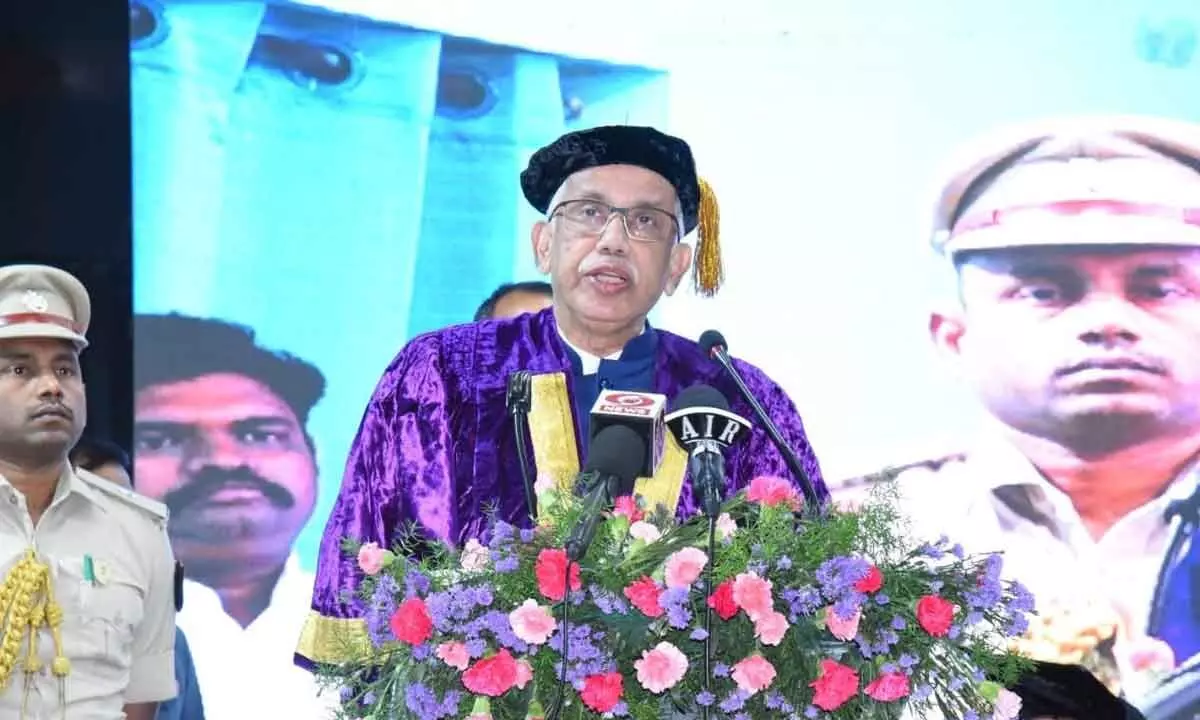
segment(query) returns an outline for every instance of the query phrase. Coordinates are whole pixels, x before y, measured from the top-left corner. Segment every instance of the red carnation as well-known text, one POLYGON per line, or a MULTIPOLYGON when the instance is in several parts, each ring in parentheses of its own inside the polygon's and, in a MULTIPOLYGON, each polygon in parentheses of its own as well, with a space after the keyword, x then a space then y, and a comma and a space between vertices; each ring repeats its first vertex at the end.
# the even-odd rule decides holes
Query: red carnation
MULTIPOLYGON (((535 564, 535 574, 539 592, 548 599, 555 602, 563 600, 565 596, 565 584, 568 560, 565 550, 548 548, 540 551, 535 564)), ((570 591, 577 591, 581 589, 580 569, 578 564, 571 562, 570 573, 570 591)))
POLYGON ((432 635, 433 625, 431 616, 425 603, 422 599, 414 597, 403 601, 389 619, 389 626, 393 633, 400 641, 413 645, 419 645, 429 640, 432 635))
POLYGON ((809 684, 814 690, 813 704, 823 710, 834 711, 858 693, 859 676, 852 668, 829 659, 822 659, 820 663, 820 672, 817 679, 809 684))
POLYGON ((733 589, 733 579, 728 579, 717 586, 713 593, 707 599, 707 605, 715 611, 721 619, 727 621, 737 614, 738 610, 738 606, 734 600, 733 589))
POLYGON ((919 599, 916 605, 916 614, 919 625, 932 636, 939 637, 946 636, 952 623, 955 610, 955 606, 949 601, 935 595, 926 595, 919 599))
POLYGON ((618 673, 611 673, 589 675, 584 678, 584 685, 580 695, 582 702, 597 713, 607 713, 614 709, 620 700, 623 692, 623 683, 622 676, 618 673))
POLYGON ((501 649, 496 655, 478 660, 462 674, 463 685, 472 693, 492 697, 499 697, 515 686, 518 679, 518 670, 516 662, 507 649, 501 649))
POLYGON ((651 577, 644 576, 628 586, 622 591, 626 598, 647 617, 657 618, 665 612, 658 601, 663 591, 651 577))
POLYGON ((883 585, 883 577, 882 573, 877 566, 872 565, 865 576, 857 582, 853 586, 856 591, 864 593, 874 593, 881 589, 883 585))

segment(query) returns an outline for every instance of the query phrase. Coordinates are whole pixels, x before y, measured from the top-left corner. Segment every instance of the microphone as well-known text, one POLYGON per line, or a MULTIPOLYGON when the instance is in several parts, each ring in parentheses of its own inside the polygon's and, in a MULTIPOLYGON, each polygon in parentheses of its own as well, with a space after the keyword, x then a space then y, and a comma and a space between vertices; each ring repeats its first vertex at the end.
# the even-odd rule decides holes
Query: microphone
POLYGON ((517 453, 518 464, 522 479, 525 498, 530 518, 536 519, 537 507, 532 476, 526 451, 526 438, 532 397, 531 373, 527 371, 516 371, 508 376, 506 392, 506 407, 513 420, 514 439, 517 453))
POLYGON ((666 397, 660 394, 610 390, 604 390, 599 395, 590 412, 590 442, 594 444, 600 432, 611 426, 620 425, 636 433, 641 440, 645 449, 642 465, 637 472, 637 477, 652 477, 660 464, 664 452, 665 434, 663 415, 666 404, 666 397))
POLYGON ((699 343, 703 352, 721 365, 734 382, 742 396, 754 411, 756 417, 782 456, 787 466, 799 483, 807 504, 818 511, 822 508, 811 479, 804 470, 794 451, 786 442, 778 429, 758 400, 754 396, 734 365, 729 355, 726 341, 722 334, 715 330, 707 330, 700 336, 699 343))
POLYGON ((641 435, 628 425, 612 424, 597 432, 590 443, 587 462, 576 483, 576 493, 585 496, 579 521, 564 544, 570 561, 579 562, 586 553, 599 527, 602 515, 612 507, 616 498, 632 493, 635 481, 645 462, 646 445, 641 435))
POLYGON ((689 467, 696 493, 706 516, 711 518, 718 516, 724 496, 725 482, 724 450, 749 434, 750 424, 747 420, 731 412, 728 401, 720 392, 711 386, 700 384, 686 389, 677 396, 674 403, 675 409, 664 417, 665 423, 678 442, 690 454, 689 467))

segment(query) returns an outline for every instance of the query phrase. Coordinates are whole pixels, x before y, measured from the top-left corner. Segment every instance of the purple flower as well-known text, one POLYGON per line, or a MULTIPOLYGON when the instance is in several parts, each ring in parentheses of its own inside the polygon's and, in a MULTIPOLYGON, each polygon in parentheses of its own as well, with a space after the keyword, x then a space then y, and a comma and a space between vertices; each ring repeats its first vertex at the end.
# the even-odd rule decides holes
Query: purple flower
POLYGON ((689 595, 687 588, 669 588, 662 593, 659 599, 660 606, 666 611, 669 625, 676 629, 685 629, 690 623, 693 615, 686 606, 689 595))
POLYGON ((422 720, 440 720, 457 714, 461 694, 455 690, 448 690, 443 700, 439 701, 433 692, 426 686, 419 682, 410 682, 405 689, 405 704, 408 710, 422 720))
POLYGON ((810 718, 817 718, 820 713, 819 709, 814 706, 809 705, 804 712, 805 717, 810 718))
POLYGON ((892 618, 891 627, 895 630, 901 631, 907 628, 907 624, 906 620, 901 616, 897 615, 892 618))
POLYGON ((1011 637, 1017 637, 1023 635, 1027 630, 1029 625, 1028 616, 1021 614, 1013 616, 1010 620, 1008 626, 1005 630, 1006 634, 1011 637))
POLYGON ((744 707, 748 694, 741 690, 736 690, 720 702, 719 707, 723 712, 731 714, 741 710, 744 707))
POLYGON ((788 604, 789 612, 789 622, 794 623, 799 622, 801 617, 811 616, 825 604, 817 588, 809 586, 804 586, 799 588, 789 588, 782 591, 781 598, 788 604))
POLYGON ((780 556, 776 561, 776 568, 781 571, 785 571, 790 569, 793 564, 791 559, 787 556, 780 556))
POLYGON ((716 677, 727 677, 730 672, 730 668, 727 664, 721 663, 716 663, 713 667, 713 675, 716 677))
POLYGON ((515 572, 519 567, 519 559, 514 555, 505 553, 503 554, 493 553, 493 566, 495 571, 503 574, 515 572))
POLYGON ((715 696, 710 691, 701 691, 696 696, 696 703, 702 707, 710 707, 715 701, 715 696))
POLYGON ((531 528, 520 529, 519 536, 521 543, 526 544, 532 543, 535 537, 535 530, 531 528))
POLYGON ((487 544, 493 550, 500 549, 510 544, 516 536, 516 529, 513 525, 501 520, 497 520, 492 527, 490 539, 487 544))
POLYGON ((405 594, 407 599, 416 596, 422 596, 429 592, 430 588, 430 579, 422 572, 415 570, 411 570, 405 574, 405 594))
POLYGON ((817 569, 815 576, 824 596, 831 601, 839 600, 848 593, 854 592, 853 585, 864 578, 870 570, 870 565, 865 559, 847 556, 838 556, 824 561, 817 569))
POLYGON ((691 640, 698 641, 703 641, 708 638, 709 632, 703 628, 695 628, 689 636, 691 640))
POLYGON ((903 668, 908 669, 918 664, 919 660, 914 656, 908 653, 904 653, 899 657, 898 664, 903 668))
POLYGON ((861 593, 851 590, 835 601, 833 607, 838 616, 845 618, 853 617, 862 607, 865 596, 861 593))
POLYGON ((378 648, 395 639, 390 627, 390 619, 397 607, 397 599, 400 589, 395 579, 389 575, 380 575, 365 609, 364 618, 369 638, 374 646, 378 648))
POLYGON ((874 597, 874 602, 879 605, 886 605, 890 603, 890 598, 886 594, 882 593, 877 593, 874 597))

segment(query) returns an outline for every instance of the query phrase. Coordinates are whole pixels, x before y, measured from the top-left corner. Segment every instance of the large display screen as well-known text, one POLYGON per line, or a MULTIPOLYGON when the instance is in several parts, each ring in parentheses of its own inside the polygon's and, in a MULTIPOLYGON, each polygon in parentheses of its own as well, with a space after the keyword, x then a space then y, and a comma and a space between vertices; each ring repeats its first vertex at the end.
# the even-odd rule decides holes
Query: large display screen
MULTIPOLYGON (((130 4, 134 178, 136 399, 135 480, 139 490, 170 505, 172 540, 189 578, 179 623, 189 642, 209 718, 322 717, 309 677, 290 663, 308 605, 316 552, 361 415, 381 372, 405 342, 420 333, 471 320, 480 304, 502 283, 538 279, 528 237, 537 215, 523 200, 516 176, 534 149, 571 129, 608 124, 652 125, 688 140, 721 202, 728 283, 714 300, 680 293, 657 306, 651 322, 688 337, 716 327, 729 339, 731 352, 762 367, 793 396, 837 496, 851 499, 866 486, 861 479, 887 467, 924 468, 951 489, 1042 480, 1032 465, 1004 443, 980 396, 994 391, 931 340, 930 315, 959 301, 957 275, 930 247, 928 229, 938 171, 959 145, 1000 126, 1052 115, 1131 113, 1200 120, 1199 8, 1187 2, 847 3, 667 3, 418 3, 329 0, 298 2, 136 0, 130 4), (1011 465, 970 461, 997 452, 1011 465)), ((1045 606, 1112 610, 1131 639, 1144 635, 1169 532, 1131 510, 1102 531, 1082 520, 1084 499, 1046 492, 1054 522, 1003 525, 994 542, 1049 549, 1013 554, 1013 572, 1024 570, 1045 606)), ((1009 361, 1037 369, 1047 345, 1008 337, 1009 361)), ((1195 487, 1192 470, 1173 468, 1160 485, 1195 487)))

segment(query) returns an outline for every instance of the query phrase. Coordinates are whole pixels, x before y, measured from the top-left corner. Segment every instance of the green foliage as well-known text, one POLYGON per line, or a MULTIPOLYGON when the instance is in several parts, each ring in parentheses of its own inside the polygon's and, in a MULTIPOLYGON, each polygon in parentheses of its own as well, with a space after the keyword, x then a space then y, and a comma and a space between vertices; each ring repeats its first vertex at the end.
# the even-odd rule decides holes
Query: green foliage
MULTIPOLYGON (((701 517, 676 525, 662 512, 643 518, 662 534, 652 543, 633 539, 628 517, 607 518, 581 564, 582 591, 568 606, 571 628, 588 627, 603 656, 624 679, 622 702, 629 718, 696 717, 706 684, 718 703, 733 697, 738 689, 727 669, 745 659, 761 655, 777 673, 767 689, 741 699, 748 718, 773 718, 811 706, 825 660, 851 667, 858 675, 857 693, 823 718, 898 718, 905 702, 881 702, 867 696, 864 688, 887 673, 907 672, 915 704, 933 705, 955 718, 971 709, 986 717, 995 699, 996 687, 1013 685, 1029 664, 1007 650, 1007 633, 1018 632, 1029 600, 1021 587, 998 582, 998 558, 964 556, 948 542, 929 545, 912 539, 892 497, 883 492, 854 513, 829 510, 819 517, 802 516, 786 503, 768 506, 737 496, 722 508, 737 530, 717 540, 709 568, 713 588, 751 573, 772 583, 773 610, 788 617, 787 631, 776 645, 766 645, 745 610, 724 621, 712 613, 712 645, 721 673, 705 682, 702 634, 708 598, 704 577, 687 588, 660 596, 677 602, 665 614, 652 618, 631 607, 614 612, 612 605, 633 582, 649 577, 663 587, 665 564, 683 548, 708 549, 710 525, 701 517), (689 659, 685 677, 660 696, 639 685, 635 663, 663 641, 679 649, 689 659), (922 627, 916 605, 925 596, 939 596, 958 608, 950 636, 935 636, 922 627), (826 627, 825 616, 834 607, 859 608, 858 636, 847 642, 836 639, 826 627), (853 587, 871 565, 882 573, 882 587, 864 592, 853 587)), ((510 643, 492 632, 466 637, 467 627, 487 612, 507 614, 531 598, 560 616, 563 606, 549 602, 539 590, 536 567, 542 551, 559 549, 580 519, 580 505, 564 496, 544 513, 541 528, 521 539, 512 528, 497 522, 486 570, 464 568, 463 550, 427 546, 411 528, 397 544, 383 573, 363 580, 357 595, 371 608, 380 605, 377 589, 382 581, 397 588, 389 613, 416 572, 432 584, 422 595, 430 607, 446 608, 446 598, 487 588, 491 602, 451 622, 436 623, 433 637, 420 650, 386 638, 369 658, 322 670, 331 683, 349 689, 355 699, 342 709, 345 718, 426 718, 406 707, 406 692, 417 682, 440 700, 460 692, 452 717, 465 717, 477 700, 464 689, 462 673, 438 659, 433 651, 441 643, 484 640, 486 658, 510 643)), ((532 697, 548 709, 558 700, 560 655, 553 642, 523 654, 524 646, 509 649, 532 670, 533 682, 490 700, 489 712, 496 720, 523 719, 532 697)), ((586 706, 574 688, 565 688, 561 719, 602 717, 586 706)), ((348 540, 342 549, 356 555, 360 546, 348 540)), ((735 714, 713 708, 714 718, 735 714)))

